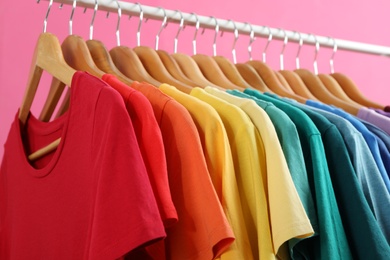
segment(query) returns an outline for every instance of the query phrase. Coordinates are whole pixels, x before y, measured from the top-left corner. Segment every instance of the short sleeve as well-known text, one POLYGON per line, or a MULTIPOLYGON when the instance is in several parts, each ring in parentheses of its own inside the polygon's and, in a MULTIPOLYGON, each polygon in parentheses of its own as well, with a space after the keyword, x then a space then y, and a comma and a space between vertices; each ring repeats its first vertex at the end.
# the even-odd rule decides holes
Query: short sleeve
POLYGON ((93 219, 90 231, 90 245, 87 259, 115 259, 142 245, 164 237, 165 233, 155 200, 130 119, 128 115, 122 99, 115 91, 109 88, 103 88, 96 106, 94 128, 92 142, 92 171, 97 173, 93 219))

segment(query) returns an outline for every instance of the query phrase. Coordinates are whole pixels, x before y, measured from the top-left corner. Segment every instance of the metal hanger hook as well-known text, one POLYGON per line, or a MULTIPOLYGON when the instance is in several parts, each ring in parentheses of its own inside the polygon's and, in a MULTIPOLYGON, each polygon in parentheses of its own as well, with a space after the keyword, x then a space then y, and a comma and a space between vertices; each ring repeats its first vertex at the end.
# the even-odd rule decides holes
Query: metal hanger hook
POLYGON ((137 46, 138 46, 142 45, 140 43, 140 37, 142 24, 144 16, 143 10, 141 5, 138 1, 137 3, 134 3, 138 5, 140 12, 139 18, 139 22, 137 32, 137 46))
POLYGON ((72 7, 72 9, 69 21, 69 35, 72 35, 73 33, 73 17, 76 6, 76 0, 73 0, 72 7))
POLYGON ((330 70, 332 74, 335 72, 334 67, 334 57, 337 51, 337 43, 335 39, 330 37, 328 38, 331 40, 333 40, 333 50, 332 55, 330 59, 330 70))
POLYGON ((298 34, 299 38, 299 45, 295 60, 296 60, 296 69, 300 69, 300 61, 299 57, 301 49, 303 45, 303 40, 302 36, 300 32, 295 31, 294 34, 298 34))
POLYGON ((168 17, 167 17, 165 9, 161 7, 158 8, 163 11, 163 14, 164 16, 162 24, 156 36, 155 41, 155 50, 158 50, 159 44, 160 35, 163 29, 166 28, 167 24, 167 21, 168 17))
POLYGON ((317 37, 313 34, 309 34, 308 36, 308 40, 312 35, 315 40, 315 53, 314 60, 313 64, 314 70, 315 75, 318 75, 318 65, 317 58, 320 47, 319 41, 318 41, 317 37))
POLYGON ((280 55, 280 70, 284 70, 284 54, 285 48, 288 42, 288 37, 286 31, 283 29, 279 28, 280 31, 283 32, 284 36, 283 45, 280 55))
POLYGON ((95 0, 94 12, 92 18, 90 25, 90 30, 89 39, 92 40, 93 38, 93 36, 94 22, 98 8, 98 0, 95 0))
POLYGON ((217 19, 213 16, 210 17, 215 20, 215 33, 213 43, 213 55, 216 56, 217 56, 216 41, 219 31, 219 24, 217 19))
POLYGON ((178 12, 181 18, 180 19, 180 24, 174 40, 174 53, 177 53, 178 39, 180 33, 183 29, 184 23, 184 18, 182 12, 178 10, 175 11, 178 12))
POLYGON ((266 45, 263 51, 262 56, 262 60, 265 64, 266 60, 266 52, 270 43, 272 40, 273 36, 271 30, 268 26, 264 26, 263 28, 267 29, 269 33, 268 36, 267 44, 266 45))
POLYGON ((197 34, 199 30, 200 26, 200 22, 196 13, 192 13, 190 14, 194 15, 196 20, 195 31, 192 43, 193 47, 193 55, 196 55, 196 42, 197 34))
POLYGON ((248 52, 250 62, 252 59, 253 61, 252 54, 252 45, 255 40, 254 33, 254 31, 251 24, 247 22, 245 23, 246 25, 247 23, 250 28, 250 38, 248 46, 248 52))
POLYGON ((53 0, 50 0, 46 14, 44 21, 43 32, 46 33, 47 27, 48 15, 49 17, 50 10, 52 6, 53 2, 53 0))
MULTIPOLYGON (((232 55, 234 64, 238 63, 237 62, 236 53, 236 44, 239 37, 238 29, 237 28, 236 23, 232 20, 230 19, 227 21, 233 23, 234 31, 234 38, 235 36, 232 48, 232 55)), ((222 30, 221 37, 223 36, 223 32, 222 30)))
POLYGON ((120 23, 122 15, 122 12, 120 4, 118 0, 115 0, 117 4, 117 9, 118 17, 116 29, 116 34, 117 46, 120 46, 120 23))

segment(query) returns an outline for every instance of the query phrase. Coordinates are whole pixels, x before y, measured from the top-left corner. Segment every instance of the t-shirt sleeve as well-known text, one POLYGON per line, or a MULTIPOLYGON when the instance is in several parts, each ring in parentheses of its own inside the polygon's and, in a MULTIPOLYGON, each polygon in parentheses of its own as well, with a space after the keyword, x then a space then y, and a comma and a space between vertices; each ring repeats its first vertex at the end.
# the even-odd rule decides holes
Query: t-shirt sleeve
POLYGON ((96 107, 92 143, 91 170, 97 175, 93 216, 90 232, 90 242, 88 259, 115 259, 140 246, 165 237, 165 232, 163 226, 138 146, 132 125, 121 97, 113 90, 105 87, 101 92, 96 107))

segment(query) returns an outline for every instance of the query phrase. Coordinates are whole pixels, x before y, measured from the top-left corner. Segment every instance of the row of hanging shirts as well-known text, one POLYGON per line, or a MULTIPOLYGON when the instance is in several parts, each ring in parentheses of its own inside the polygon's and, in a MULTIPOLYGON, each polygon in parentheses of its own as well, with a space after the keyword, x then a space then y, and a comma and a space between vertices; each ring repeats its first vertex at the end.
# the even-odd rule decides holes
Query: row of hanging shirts
MULTIPOLYGON (((2 166, 0 192, 2 212, 0 223, 1 254, 7 259, 37 258, 76 259, 276 259, 344 259, 363 258, 388 259, 390 255, 389 240, 389 166, 384 164, 390 154, 388 128, 381 130, 367 122, 367 126, 381 136, 383 145, 379 152, 378 140, 368 133, 358 133, 363 127, 348 117, 358 114, 363 106, 381 109, 385 117, 384 106, 366 99, 348 77, 339 73, 317 75, 305 69, 274 71, 263 62, 253 60, 240 64, 231 63, 227 58, 216 55, 216 38, 220 29, 216 21, 213 57, 197 54, 190 56, 180 53, 170 54, 157 48, 159 36, 167 21, 166 15, 156 39, 156 50, 145 46, 131 48, 119 45, 108 52, 102 42, 95 40, 85 41, 77 35, 69 35, 60 46, 55 36, 45 32, 39 38, 24 100, 8 137, 2 166), (36 119, 29 111, 43 69, 53 75, 50 91, 40 117, 36 119), (50 121, 65 86, 70 86, 55 120, 50 121), (58 232, 65 233, 60 244, 56 237, 58 232), (344 109, 339 111, 323 104, 331 104, 344 109), (348 124, 329 112, 352 121, 348 124), (31 172, 35 178, 25 175, 19 171, 31 172)), ((175 40, 175 51, 179 34, 185 24, 182 18, 175 40)), ((139 38, 143 13, 140 6, 139 38)), ((119 40, 119 20, 116 34, 119 40)), ((235 30, 235 45, 239 33, 235 30)), ((266 48, 272 39, 270 32, 266 48)), ((199 27, 197 22, 194 42, 199 27)), ((288 41, 285 36, 283 50, 288 41)))

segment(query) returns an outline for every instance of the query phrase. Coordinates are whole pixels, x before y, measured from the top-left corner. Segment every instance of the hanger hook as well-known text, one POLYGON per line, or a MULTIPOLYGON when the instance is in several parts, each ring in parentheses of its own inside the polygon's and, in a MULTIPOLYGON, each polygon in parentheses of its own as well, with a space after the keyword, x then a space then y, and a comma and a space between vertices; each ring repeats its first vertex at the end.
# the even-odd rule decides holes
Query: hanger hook
POLYGON ((138 46, 142 45, 140 43, 140 35, 141 31, 142 23, 144 16, 143 10, 141 5, 138 1, 137 3, 134 3, 138 5, 140 13, 139 18, 139 22, 137 32, 137 46, 138 46))
POLYGON ((215 20, 215 33, 213 43, 213 55, 216 56, 217 56, 216 41, 219 31, 219 24, 217 19, 213 16, 210 17, 215 20))
POLYGON ((247 22, 244 24, 248 24, 248 25, 250 28, 250 38, 248 46, 247 50, 248 48, 249 59, 250 61, 253 60, 252 55, 252 44, 255 40, 254 33, 254 31, 251 24, 247 22))
MULTIPOLYGON (((118 17, 116 29, 116 36, 117 46, 120 46, 120 24, 122 13, 121 7, 119 1, 117 0, 115 0, 117 4, 117 9, 118 17)), ((109 12, 106 13, 109 14, 109 12)), ((95 7, 96 9, 96 4, 95 7)))
POLYGON ((314 60, 313 64, 314 70, 315 75, 318 75, 318 65, 317 58, 320 47, 319 41, 318 41, 317 37, 313 34, 309 34, 308 36, 308 40, 312 35, 315 40, 315 53, 314 60))
POLYGON ((193 47, 193 55, 196 55, 196 42, 197 34, 199 30, 200 26, 200 22, 196 13, 190 13, 195 16, 196 22, 195 27, 195 31, 192 43, 193 47))
POLYGON ((330 70, 332 74, 333 74, 335 70, 334 69, 334 57, 337 51, 337 43, 335 39, 330 37, 328 38, 332 40, 333 40, 333 50, 332 55, 330 59, 330 70))
POLYGON ((73 0, 72 7, 72 9, 69 21, 69 35, 72 35, 73 33, 73 17, 76 6, 76 0, 73 0))
POLYGON ((300 61, 299 57, 301 49, 303 45, 303 40, 302 36, 300 32, 295 31, 293 35, 298 34, 299 38, 299 45, 295 60, 296 60, 296 69, 300 69, 300 61))
POLYGON ((262 60, 265 64, 266 60, 266 52, 270 43, 272 40, 273 36, 271 30, 268 26, 264 26, 264 28, 268 30, 269 33, 267 43, 263 51, 262 56, 262 60))
POLYGON ((46 14, 44 21, 44 23, 43 32, 46 33, 47 27, 48 15, 49 17, 50 10, 52 6, 53 2, 53 0, 50 0, 46 14))
POLYGON ((158 50, 159 45, 159 41, 160 35, 163 29, 166 28, 167 24, 167 21, 168 17, 167 17, 165 9, 161 7, 158 7, 158 9, 163 11, 163 14, 164 16, 162 24, 156 36, 155 41, 155 49, 158 50))
POLYGON ((95 0, 94 12, 92 18, 90 25, 90 30, 89 39, 92 40, 93 38, 94 21, 95 19, 96 13, 98 9, 98 0, 95 0))
MULTIPOLYGON (((227 21, 233 23, 234 31, 234 37, 235 37, 232 48, 232 53, 234 65, 235 64, 237 63, 236 54, 236 49, 235 49, 237 41, 239 37, 238 29, 237 28, 236 23, 232 20, 230 19, 227 21)), ((221 37, 223 36, 223 32, 222 30, 221 37)))
POLYGON ((179 13, 181 18, 180 19, 180 24, 174 40, 174 53, 177 53, 178 39, 180 33, 183 29, 184 23, 184 18, 182 12, 179 10, 177 10, 175 11, 179 13))
POLYGON ((287 34, 285 30, 281 28, 279 28, 279 31, 283 32, 284 36, 283 45, 282 50, 280 54, 280 70, 284 70, 284 54, 285 48, 288 42, 288 38, 287 34))

